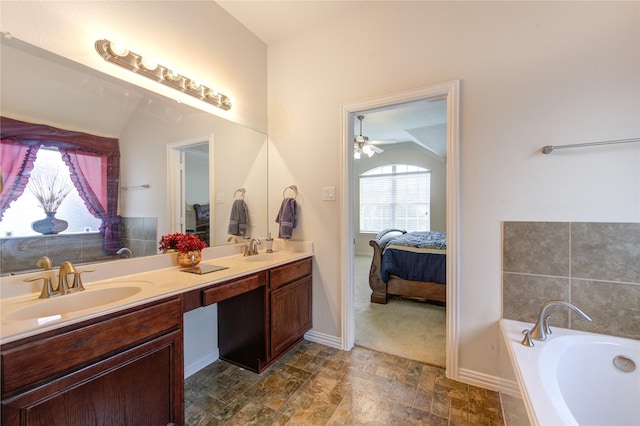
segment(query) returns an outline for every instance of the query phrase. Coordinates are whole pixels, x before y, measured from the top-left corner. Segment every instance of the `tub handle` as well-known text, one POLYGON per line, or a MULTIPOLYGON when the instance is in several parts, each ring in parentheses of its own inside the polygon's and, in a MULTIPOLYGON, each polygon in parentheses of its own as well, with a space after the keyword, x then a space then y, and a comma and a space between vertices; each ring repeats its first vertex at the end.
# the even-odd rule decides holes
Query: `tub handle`
POLYGON ((530 334, 530 330, 526 329, 521 332, 524 334, 524 338, 522 342, 522 344, 529 347, 533 347, 534 345, 533 341, 531 338, 530 334))

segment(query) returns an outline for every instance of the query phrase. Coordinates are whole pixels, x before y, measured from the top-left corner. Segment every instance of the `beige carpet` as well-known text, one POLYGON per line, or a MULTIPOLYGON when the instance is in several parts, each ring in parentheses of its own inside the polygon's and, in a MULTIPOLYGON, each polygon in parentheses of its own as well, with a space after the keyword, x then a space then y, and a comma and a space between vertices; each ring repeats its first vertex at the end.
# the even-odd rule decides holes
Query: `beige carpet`
POLYGON ((446 316, 445 308, 422 302, 393 298, 386 305, 369 303, 371 291, 368 284, 368 276, 371 263, 371 258, 367 256, 355 256, 355 287, 354 292, 355 322, 356 330, 355 341, 357 345, 398 356, 436 366, 445 367, 446 351, 445 347, 446 335, 445 320, 446 316))

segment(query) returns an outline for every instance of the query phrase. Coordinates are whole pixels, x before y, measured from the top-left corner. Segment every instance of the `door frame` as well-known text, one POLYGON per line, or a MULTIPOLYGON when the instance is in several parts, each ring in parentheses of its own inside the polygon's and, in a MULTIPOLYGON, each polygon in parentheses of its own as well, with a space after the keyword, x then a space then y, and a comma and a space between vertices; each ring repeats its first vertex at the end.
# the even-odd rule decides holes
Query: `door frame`
POLYGON ((183 174, 183 150, 191 146, 208 143, 209 147, 208 164, 209 162, 209 193, 210 215, 210 230, 209 241, 215 241, 215 226, 212 226, 211 221, 215 216, 213 198, 215 183, 213 169, 214 171, 214 134, 208 136, 167 143, 167 180, 168 232, 184 232, 186 227, 185 218, 185 200, 184 196, 185 192, 183 174))
POLYGON ((446 133, 447 145, 446 172, 447 238, 446 351, 446 374, 448 378, 456 380, 458 376, 459 334, 459 277, 460 273, 459 258, 459 198, 460 194, 459 173, 459 137, 460 79, 343 105, 341 122, 342 132, 341 181, 343 189, 341 199, 341 249, 342 315, 341 348, 348 351, 355 345, 354 278, 354 247, 355 243, 354 204, 355 185, 353 149, 354 119, 358 114, 369 110, 393 106, 400 106, 405 103, 426 100, 447 99, 447 129, 446 133))

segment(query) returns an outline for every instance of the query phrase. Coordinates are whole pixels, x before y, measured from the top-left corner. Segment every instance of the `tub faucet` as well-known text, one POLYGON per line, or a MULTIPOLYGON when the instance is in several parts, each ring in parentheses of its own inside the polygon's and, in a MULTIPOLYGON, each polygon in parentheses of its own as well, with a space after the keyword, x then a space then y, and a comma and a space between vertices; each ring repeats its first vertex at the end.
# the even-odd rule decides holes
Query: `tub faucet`
POLYGON ((228 237, 226 241, 232 243, 237 244, 238 242, 238 240, 236 236, 232 236, 228 237))
POLYGON ((45 256, 43 256, 36 262, 36 266, 43 268, 45 270, 52 270, 53 266, 52 262, 49 257, 45 256))
POLYGON ((564 306, 574 311, 584 319, 589 321, 593 321, 590 317, 580 309, 574 305, 568 302, 560 300, 550 300, 545 302, 540 311, 537 322, 531 330, 524 330, 525 337, 522 343, 526 346, 533 346, 532 339, 542 341, 546 340, 548 334, 551 334, 549 323, 551 316, 547 314, 548 309, 554 306, 564 306))
POLYGON ((117 253, 115 254, 119 255, 124 258, 132 258, 133 256, 132 252, 129 248, 125 247, 124 247, 115 252, 117 253))

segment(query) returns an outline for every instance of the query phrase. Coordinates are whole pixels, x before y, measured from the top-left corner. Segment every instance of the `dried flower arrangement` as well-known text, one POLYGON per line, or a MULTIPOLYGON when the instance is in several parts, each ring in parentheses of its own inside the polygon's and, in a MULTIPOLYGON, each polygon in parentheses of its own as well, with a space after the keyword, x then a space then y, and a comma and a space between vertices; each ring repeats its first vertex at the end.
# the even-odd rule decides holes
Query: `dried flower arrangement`
POLYGON ((28 187, 40 204, 38 205, 46 212, 56 212, 62 202, 72 190, 72 185, 69 179, 63 174, 58 173, 50 176, 35 175, 30 178, 28 183, 28 187))
POLYGON ((182 253, 187 253, 191 251, 200 251, 207 246, 206 242, 200 240, 198 236, 194 234, 173 233, 162 236, 160 241, 159 248, 162 251, 169 249, 176 249, 182 253))

